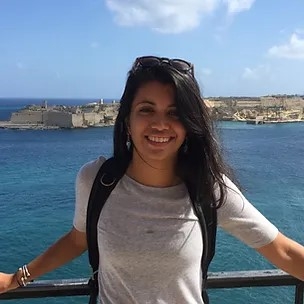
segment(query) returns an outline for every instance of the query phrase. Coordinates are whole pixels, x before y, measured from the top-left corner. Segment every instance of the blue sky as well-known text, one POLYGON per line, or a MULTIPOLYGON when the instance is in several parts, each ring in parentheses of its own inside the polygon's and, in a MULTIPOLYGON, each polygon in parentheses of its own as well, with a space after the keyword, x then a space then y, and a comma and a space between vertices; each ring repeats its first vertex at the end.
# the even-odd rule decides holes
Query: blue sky
POLYGON ((194 63, 196 76, 199 81, 204 96, 254 96, 272 94, 304 94, 304 1, 299 0, 135 0, 0 0, 0 97, 119 98, 123 89, 127 72, 136 56, 144 55, 154 55, 183 58, 194 63))

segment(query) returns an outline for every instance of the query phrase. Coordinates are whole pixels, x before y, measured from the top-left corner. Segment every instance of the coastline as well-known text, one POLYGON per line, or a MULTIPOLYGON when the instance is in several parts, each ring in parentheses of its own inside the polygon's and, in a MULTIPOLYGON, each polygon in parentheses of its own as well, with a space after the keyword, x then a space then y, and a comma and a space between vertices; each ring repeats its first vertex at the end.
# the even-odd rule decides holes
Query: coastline
POLYGON ((99 128, 112 126, 115 124, 113 123, 102 123, 91 126, 74 127, 70 127, 66 128, 57 126, 47 126, 43 124, 35 124, 13 123, 10 121, 0 121, 0 129, 4 129, 21 130, 49 130, 68 129, 80 129, 95 128, 99 128))
MULTIPOLYGON (((79 129, 100 128, 114 126, 114 123, 103 123, 90 126, 74 127, 66 127, 52 126, 48 126, 41 124, 19 124, 13 123, 9 121, 0 121, 0 129, 21 130, 49 130, 70 129, 79 129)), ((287 121, 289 120, 275 121, 266 121, 262 123, 249 122, 238 120, 227 120, 223 119, 225 120, 216 120, 216 122, 228 122, 239 123, 257 125, 264 125, 283 124, 287 124, 304 123, 304 120, 293 120, 287 121)))

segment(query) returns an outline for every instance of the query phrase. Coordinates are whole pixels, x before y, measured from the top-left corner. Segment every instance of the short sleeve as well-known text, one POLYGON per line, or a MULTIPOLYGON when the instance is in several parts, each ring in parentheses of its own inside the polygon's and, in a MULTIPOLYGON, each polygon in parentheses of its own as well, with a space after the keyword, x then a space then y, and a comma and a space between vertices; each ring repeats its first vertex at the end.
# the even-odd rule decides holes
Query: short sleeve
POLYGON ((73 225, 78 231, 85 232, 86 230, 86 218, 88 202, 91 190, 93 183, 98 171, 105 160, 104 156, 99 158, 93 161, 87 163, 82 166, 79 171, 76 178, 75 189, 75 199, 76 197, 75 206, 75 210, 74 214, 73 225))
POLYGON ((225 202, 218 210, 218 225, 230 234, 237 238, 244 243, 253 248, 259 248, 272 242, 278 234, 278 229, 257 210, 244 196, 241 192, 231 180, 225 176, 224 180, 227 187, 227 194, 225 202))

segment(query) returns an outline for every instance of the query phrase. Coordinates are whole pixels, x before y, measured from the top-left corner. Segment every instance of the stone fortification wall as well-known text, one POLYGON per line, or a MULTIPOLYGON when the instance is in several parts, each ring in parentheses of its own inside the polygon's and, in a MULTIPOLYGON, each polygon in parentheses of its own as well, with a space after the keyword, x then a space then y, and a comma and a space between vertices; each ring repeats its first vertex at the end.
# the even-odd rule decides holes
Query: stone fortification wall
POLYGON ((295 109, 300 109, 304 108, 304 99, 300 97, 294 97, 290 98, 282 96, 283 97, 276 97, 266 96, 268 97, 263 97, 261 98, 261 102, 263 107, 272 107, 270 106, 284 107, 288 110, 295 109))
POLYGON ((292 99, 285 99, 284 101, 284 105, 288 110, 295 109, 304 109, 304 99, 302 98, 293 98, 295 99, 290 100, 292 99))
POLYGON ((16 124, 40 124, 49 127, 71 128, 76 127, 82 127, 113 123, 117 115, 116 107, 109 107, 104 108, 104 111, 98 113, 94 112, 87 112, 75 113, 69 112, 62 110, 24 110, 17 112, 13 113, 11 117, 11 123, 16 124))
POLYGON ((78 127, 82 127, 84 126, 84 122, 83 115, 82 113, 77 113, 79 114, 72 114, 72 125, 77 128, 78 127))
POLYGON ((16 112, 12 113, 11 118, 11 122, 15 124, 42 124, 43 122, 43 111, 39 111, 23 110, 25 111, 16 112))
POLYGON ((213 106, 211 107, 222 107, 226 106, 226 103, 220 100, 207 100, 207 102, 211 105, 213 106))
POLYGON ((111 106, 107 107, 104 111, 104 121, 107 122, 114 122, 116 119, 118 112, 118 106, 114 104, 111 106))
POLYGON ((222 98, 218 99, 207 99, 205 102, 209 104, 212 107, 218 108, 221 107, 227 107, 246 108, 251 108, 260 107, 261 105, 261 99, 259 98, 242 99, 240 98, 222 98))
POLYGON ((104 116, 105 115, 93 112, 91 113, 83 113, 83 117, 84 123, 85 125, 90 126, 101 123, 104 119, 104 116))
POLYGON ((73 127, 72 120, 72 115, 71 113, 63 112, 51 111, 47 111, 49 112, 45 112, 45 116, 44 123, 46 126, 57 126, 63 128, 69 128, 73 127))
POLYGON ((298 97, 294 96, 290 97, 286 96, 265 96, 260 98, 236 98, 230 97, 232 98, 212 98, 205 100, 211 107, 220 108, 227 108, 231 107, 241 109, 246 109, 260 107, 283 107, 288 110, 295 109, 304 109, 304 97, 298 97))
POLYGON ((257 100, 249 100, 251 101, 245 100, 237 100, 236 103, 236 107, 241 108, 249 108, 260 107, 261 105, 261 100, 259 99, 255 99, 257 100))

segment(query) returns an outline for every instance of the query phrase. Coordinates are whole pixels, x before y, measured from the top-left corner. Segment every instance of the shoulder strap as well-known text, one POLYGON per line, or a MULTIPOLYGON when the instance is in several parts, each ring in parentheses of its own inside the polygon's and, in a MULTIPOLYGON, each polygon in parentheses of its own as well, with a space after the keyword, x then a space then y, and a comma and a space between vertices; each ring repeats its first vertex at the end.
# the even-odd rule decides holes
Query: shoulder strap
POLYGON ((215 206, 211 206, 210 204, 204 203, 193 202, 193 204, 196 214, 198 217, 202 233, 203 243, 203 251, 201 260, 202 278, 202 296, 205 304, 209 304, 209 299, 206 288, 207 287, 206 282, 207 282, 208 268, 214 256, 215 252, 216 239, 217 225, 217 210, 215 206))
MULTIPOLYGON (((204 217, 207 227, 207 237, 208 241, 207 260, 206 267, 207 267, 206 271, 207 272, 209 266, 214 256, 215 252, 216 239, 217 225, 217 208, 214 206, 212 206, 205 204, 203 206, 203 213, 204 217)), ((206 273, 206 277, 207 277, 207 273, 206 273)))
POLYGON ((97 237, 97 225, 101 211, 104 205, 110 194, 124 173, 122 169, 118 165, 114 158, 110 158, 103 163, 96 176, 93 184, 89 198, 87 210, 86 225, 86 232, 88 251, 88 255, 90 264, 92 268, 93 274, 89 281, 90 291, 90 304, 96 303, 98 292, 98 278, 99 256, 97 237))

